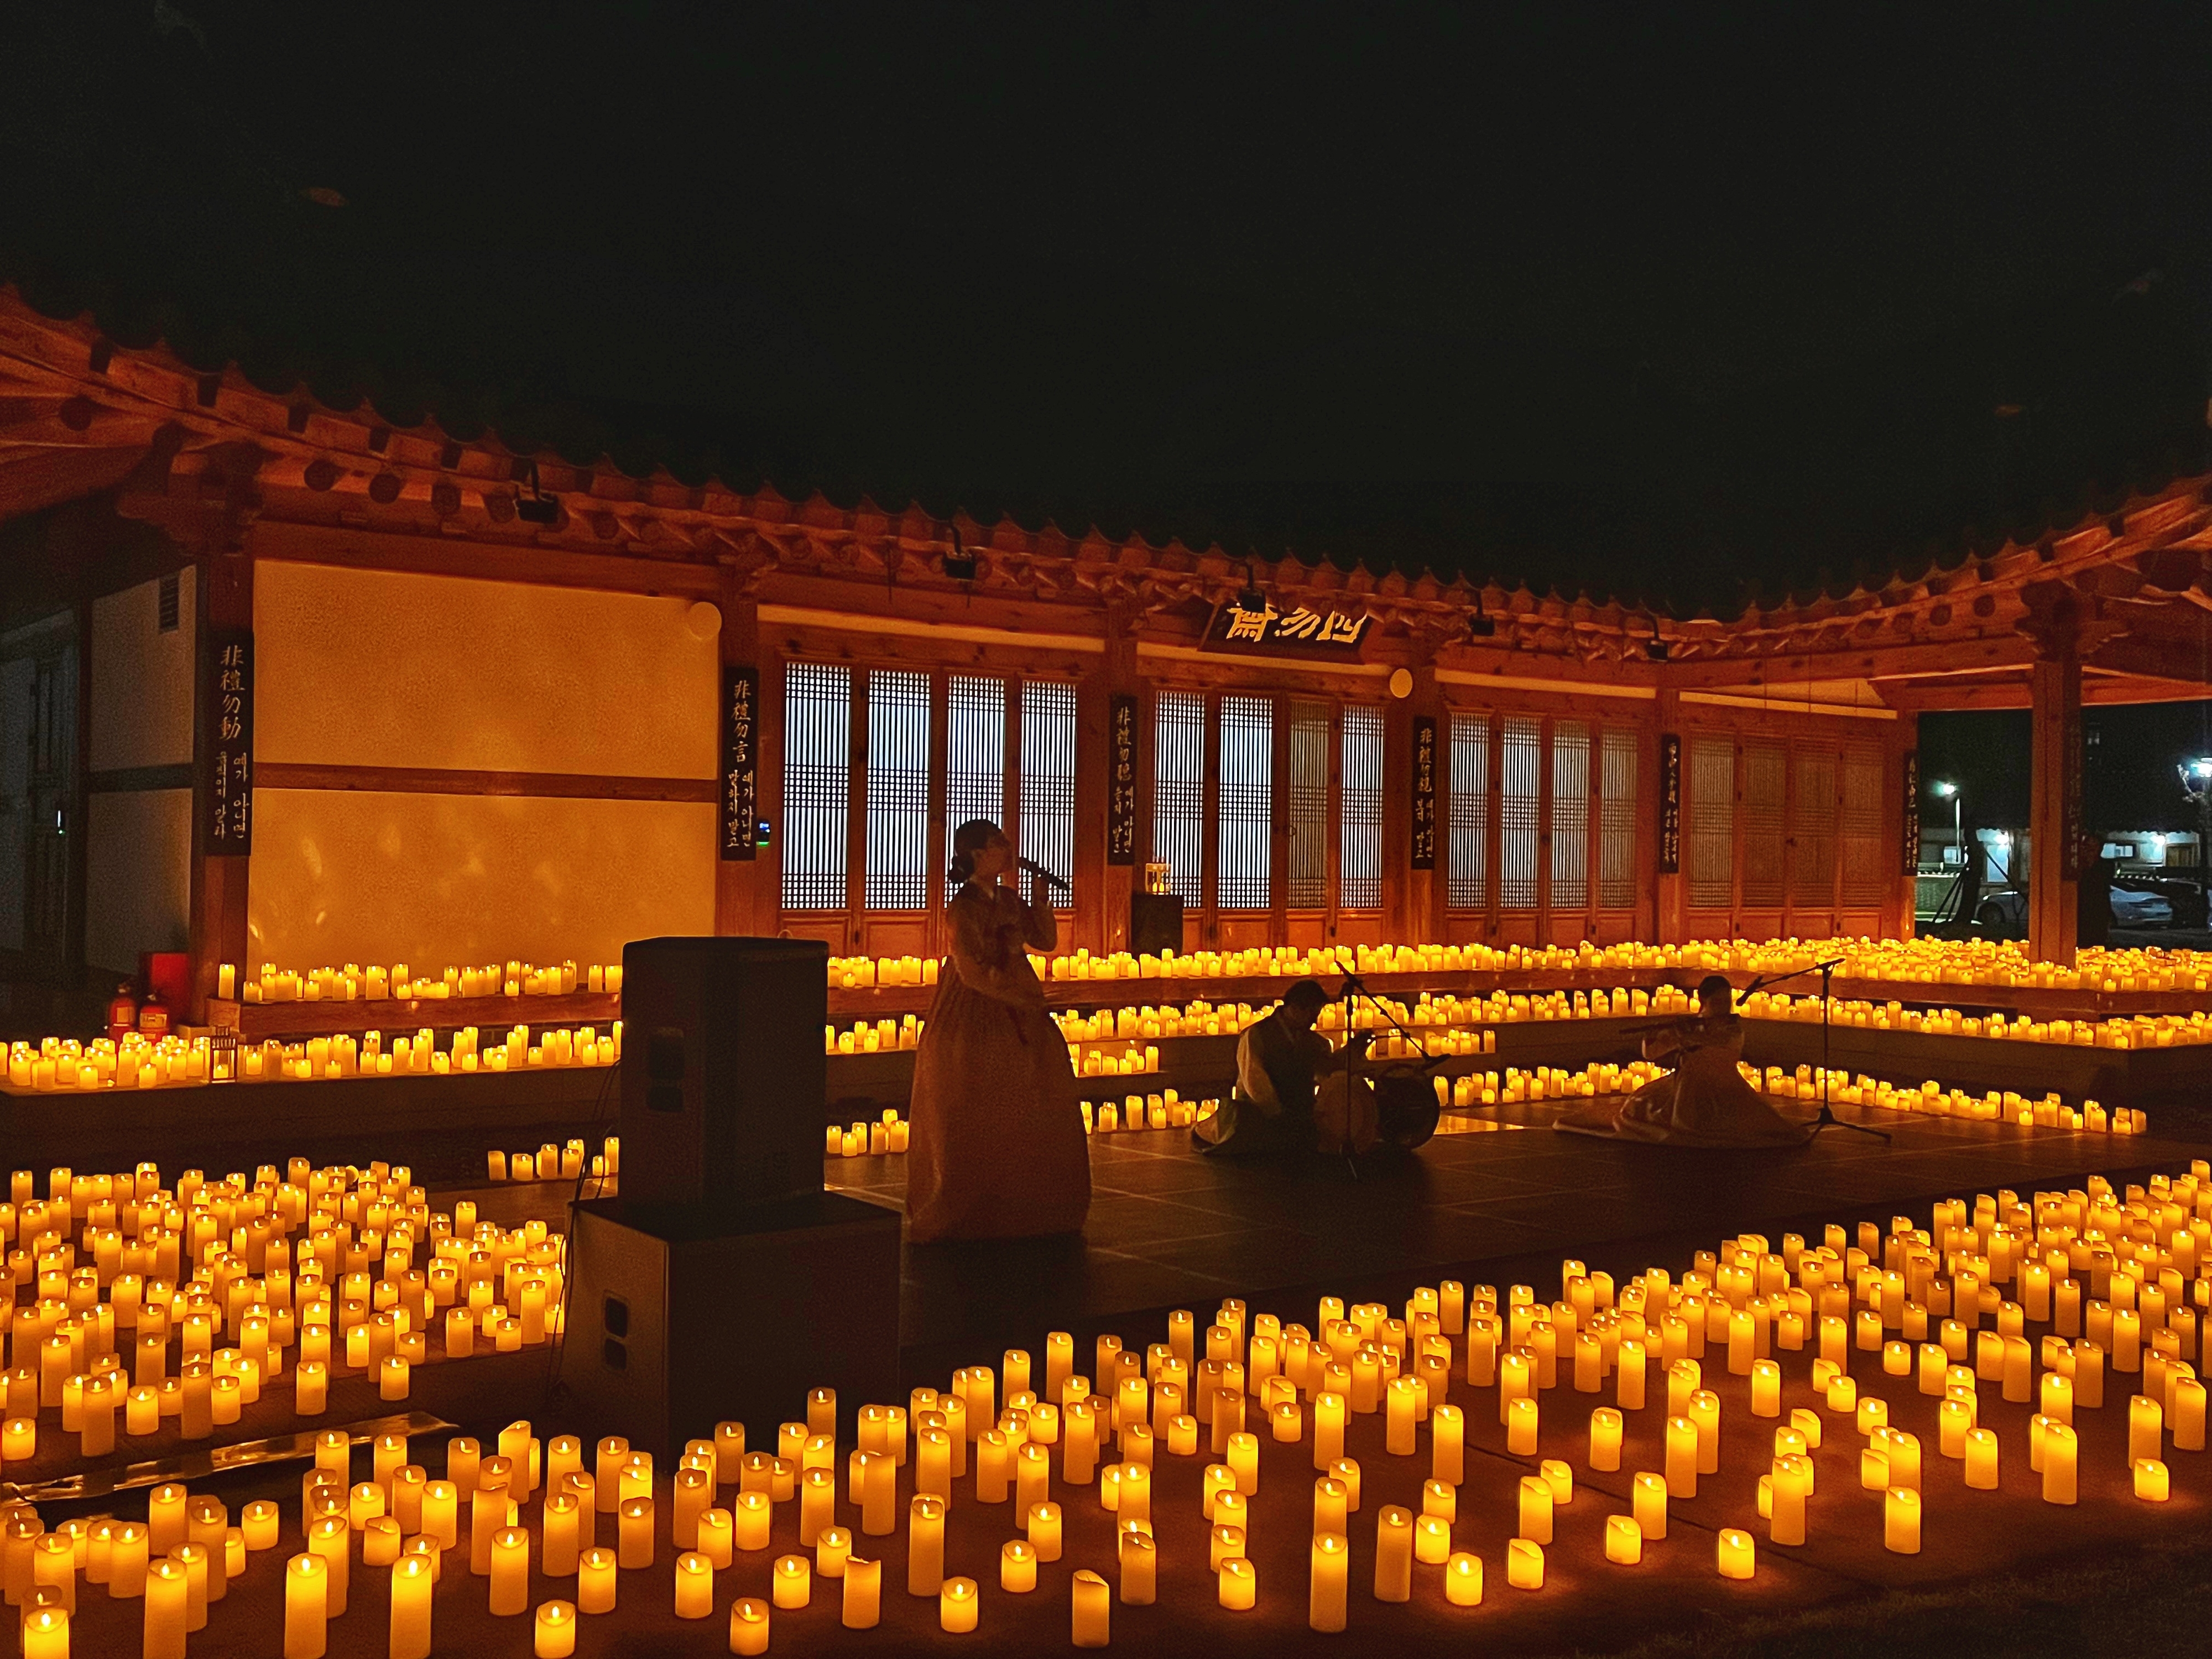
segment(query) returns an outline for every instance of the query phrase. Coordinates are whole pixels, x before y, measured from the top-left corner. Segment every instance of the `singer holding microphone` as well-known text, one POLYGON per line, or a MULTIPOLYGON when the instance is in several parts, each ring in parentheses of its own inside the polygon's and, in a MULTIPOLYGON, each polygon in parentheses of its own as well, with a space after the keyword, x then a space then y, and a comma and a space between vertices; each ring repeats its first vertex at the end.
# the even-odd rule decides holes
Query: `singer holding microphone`
POLYGON ((918 1048, 911 1104, 907 1213, 911 1242, 1042 1236, 1079 1231, 1091 1196, 1087 1143, 1069 1050, 1046 1010, 1042 987, 1027 959, 1027 950, 1050 951, 1057 939, 1043 872, 1032 866, 1030 899, 1002 884, 1017 862, 1005 833, 987 819, 963 823, 954 834, 951 875, 961 885, 948 908, 949 951, 918 1048))

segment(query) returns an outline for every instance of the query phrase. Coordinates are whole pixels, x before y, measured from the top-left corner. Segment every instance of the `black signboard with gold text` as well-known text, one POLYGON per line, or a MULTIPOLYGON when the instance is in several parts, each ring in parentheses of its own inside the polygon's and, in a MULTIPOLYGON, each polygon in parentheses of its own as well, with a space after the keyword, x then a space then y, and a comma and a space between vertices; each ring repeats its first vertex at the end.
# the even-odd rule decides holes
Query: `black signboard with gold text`
POLYGON ((1662 733, 1660 739, 1659 830, 1657 853, 1657 872, 1662 874, 1680 872, 1681 803, 1681 743, 1679 734, 1662 733))
POLYGON ((209 630, 201 661, 202 681, 198 702, 201 723, 196 800, 200 817, 200 843, 210 856, 246 856, 251 854, 252 834, 254 670, 253 635, 250 629, 215 629, 209 630))
POLYGON ((1116 694, 1109 700, 1109 720, 1107 862, 1111 866, 1130 866, 1135 863, 1138 834, 1136 733, 1138 722, 1137 699, 1132 695, 1116 694))
POLYGON ((1901 875, 1909 878, 1917 875, 1921 854, 1920 780, 1918 756, 1916 750, 1904 754, 1901 875))
POLYGON ((1433 871, 1436 866, 1437 792, 1437 721, 1432 716, 1415 716, 1412 723, 1412 834, 1410 868, 1419 871, 1433 871))
POLYGON ((759 677, 757 669, 749 665, 725 665, 722 679, 720 857, 722 860, 752 861, 757 859, 757 830, 759 677))

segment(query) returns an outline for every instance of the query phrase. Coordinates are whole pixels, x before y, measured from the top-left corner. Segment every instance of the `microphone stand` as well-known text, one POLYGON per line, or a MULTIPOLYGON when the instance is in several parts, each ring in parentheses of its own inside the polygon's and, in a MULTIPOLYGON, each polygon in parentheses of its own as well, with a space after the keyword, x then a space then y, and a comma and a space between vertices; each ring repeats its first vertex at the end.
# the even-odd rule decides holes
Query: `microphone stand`
POLYGON ((1891 1133, 1836 1117, 1829 1100, 1830 1044, 1832 975, 1845 959, 1840 957, 1782 975, 1756 976, 1745 993, 1789 981, 1817 972, 1821 977, 1822 1012, 1821 1065, 1820 1070, 1820 1105, 1808 1143, 1824 1129, 1838 1127, 1869 1135, 1887 1143, 1893 1139, 1891 1133))

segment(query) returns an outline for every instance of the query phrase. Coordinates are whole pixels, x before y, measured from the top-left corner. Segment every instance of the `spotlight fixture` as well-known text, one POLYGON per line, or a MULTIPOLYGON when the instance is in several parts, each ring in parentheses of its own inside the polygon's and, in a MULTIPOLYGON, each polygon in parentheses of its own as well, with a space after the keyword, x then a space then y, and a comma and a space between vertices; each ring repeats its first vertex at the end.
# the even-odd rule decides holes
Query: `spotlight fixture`
POLYGON ((1489 639, 1495 635, 1497 629, 1495 619, 1489 617, 1484 610, 1481 599, 1478 596, 1474 613, 1468 623, 1468 632, 1470 639, 1489 639))
POLYGON ((1645 652, 1649 659, 1655 662, 1666 662, 1669 657, 1669 648, 1668 643, 1656 635, 1645 643, 1645 652))
POLYGON ((943 556, 942 563, 945 574, 950 579, 963 581, 972 581, 977 574, 977 559, 966 550, 960 531, 956 525, 951 530, 953 550, 943 556))
POLYGON ((517 493, 514 514, 523 521, 534 525, 549 526, 557 523, 560 513, 559 497, 545 495, 542 490, 537 465, 534 460, 528 464, 526 475, 530 493, 526 497, 517 493))

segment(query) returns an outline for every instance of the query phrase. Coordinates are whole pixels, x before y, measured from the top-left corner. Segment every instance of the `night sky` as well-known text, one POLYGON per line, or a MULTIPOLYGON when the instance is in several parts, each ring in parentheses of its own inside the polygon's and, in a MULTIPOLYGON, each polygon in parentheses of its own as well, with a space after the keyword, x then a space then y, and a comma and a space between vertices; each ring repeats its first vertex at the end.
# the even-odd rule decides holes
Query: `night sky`
POLYGON ((784 489, 1207 541, 1650 596, 1684 610, 1897 568, 2083 510, 2093 492, 2204 466, 2212 364, 2212 151, 2203 102, 2212 16, 2203 6, 1952 7, 651 4, 222 5, 205 0, 30 0, 0 9, 0 269, 45 303, 98 303, 110 327, 326 396, 598 457, 784 489))

